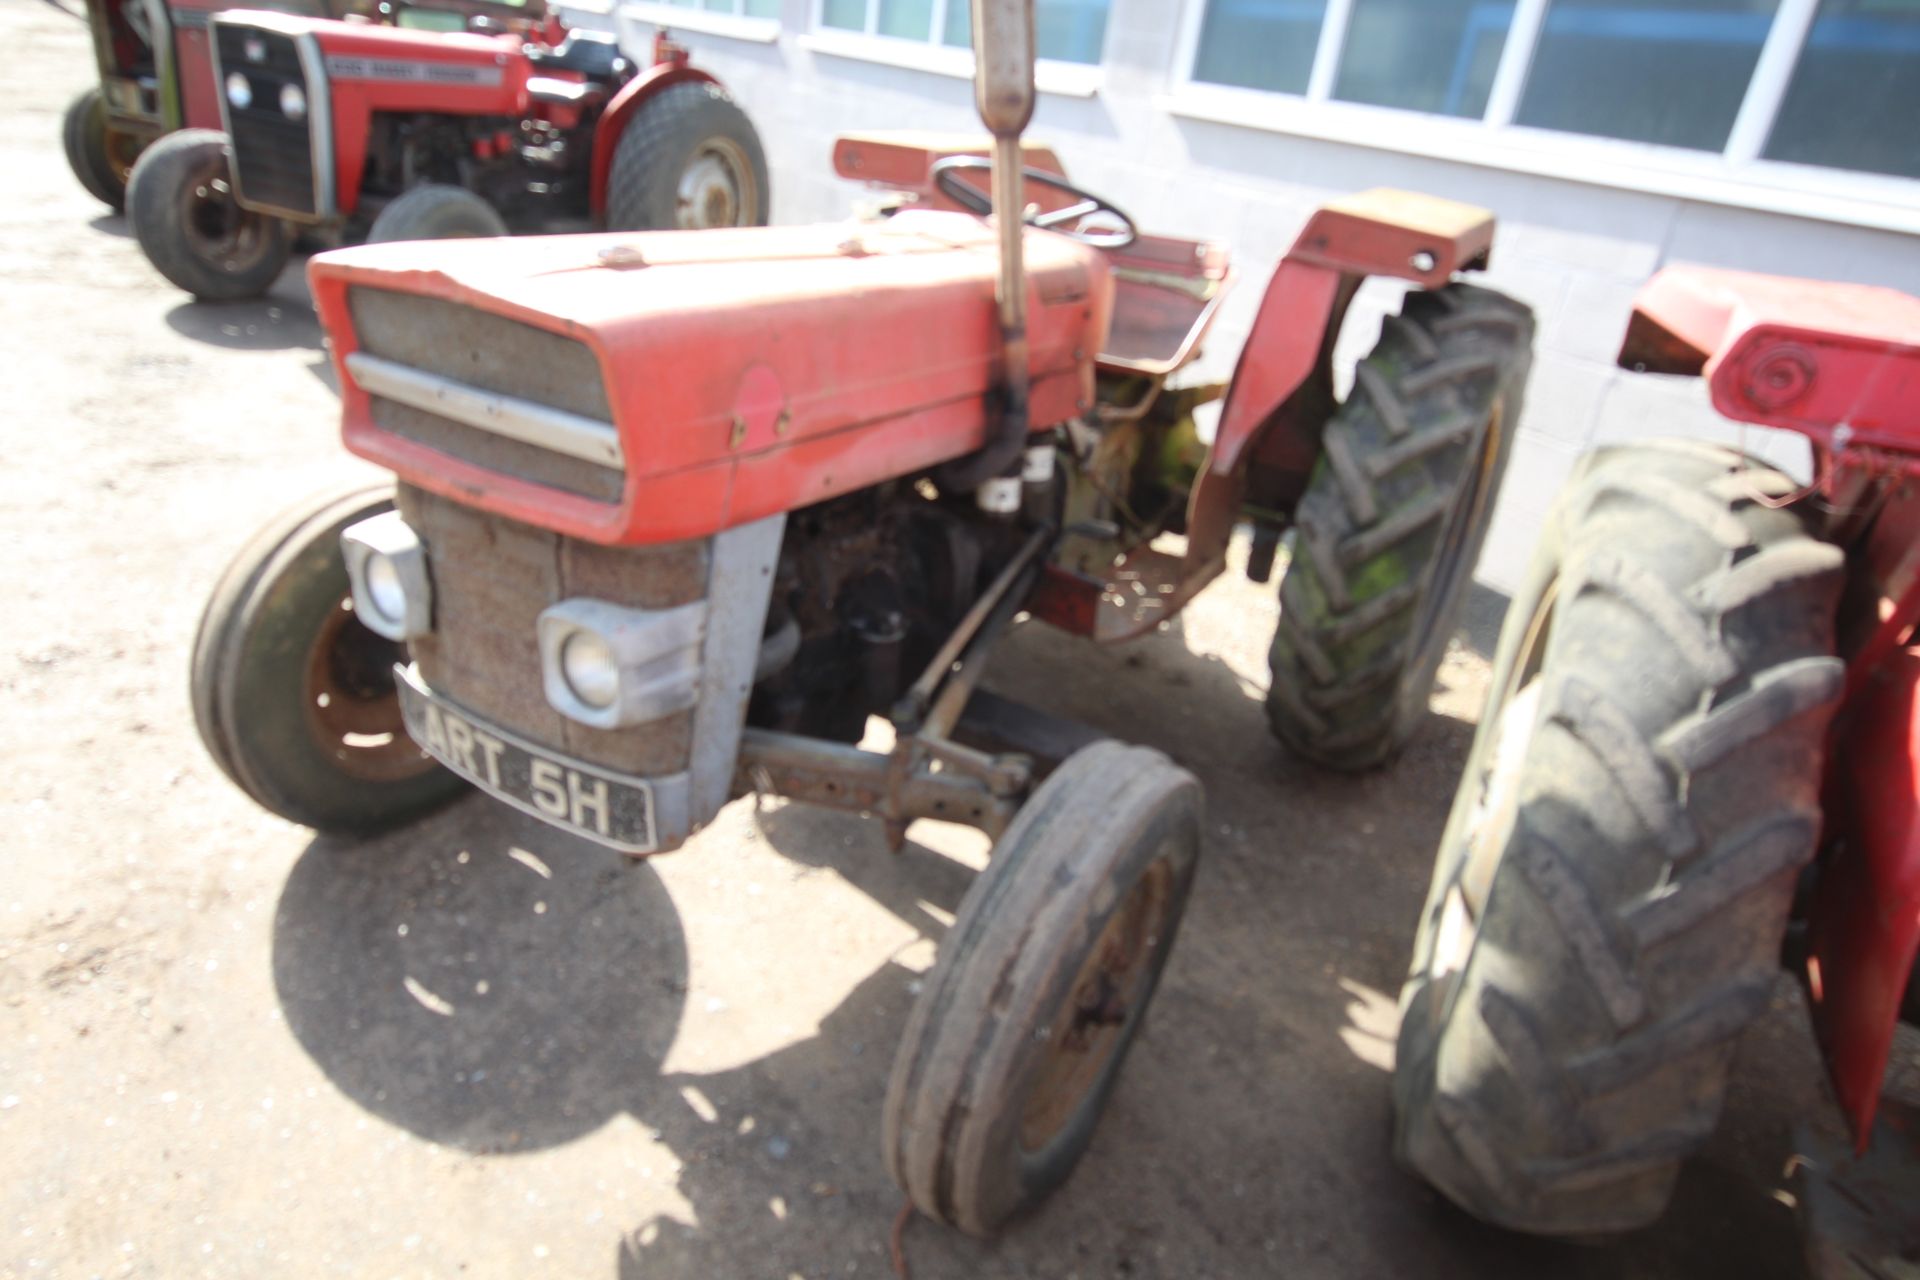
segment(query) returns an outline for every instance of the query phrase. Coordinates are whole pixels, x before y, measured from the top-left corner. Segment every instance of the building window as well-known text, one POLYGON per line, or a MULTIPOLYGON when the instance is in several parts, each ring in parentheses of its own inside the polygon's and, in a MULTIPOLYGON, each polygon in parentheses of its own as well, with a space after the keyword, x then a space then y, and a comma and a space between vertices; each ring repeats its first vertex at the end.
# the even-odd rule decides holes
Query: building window
MULTIPOLYGON (((820 24, 823 28, 875 35, 956 48, 971 47, 970 6, 968 0, 821 0, 820 24)), ((1036 52, 1041 59, 1092 65, 1100 63, 1108 12, 1108 0, 1036 0, 1036 52)))
POLYGON ((1920 178, 1920 148, 1912 140, 1911 122, 1920 103, 1920 0, 1191 0, 1184 65, 1189 82, 1294 96, 1336 112, 1338 103, 1649 144, 1712 156, 1737 168, 1773 161, 1920 178))

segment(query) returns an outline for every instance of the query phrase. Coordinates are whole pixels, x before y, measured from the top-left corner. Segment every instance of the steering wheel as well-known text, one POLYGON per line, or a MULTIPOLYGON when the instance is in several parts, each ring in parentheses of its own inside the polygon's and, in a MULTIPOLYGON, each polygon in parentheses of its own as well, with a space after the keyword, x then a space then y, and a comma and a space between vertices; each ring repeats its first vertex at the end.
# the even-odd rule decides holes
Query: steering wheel
MULTIPOLYGON (((1025 219, 1028 225, 1053 231, 1096 248, 1115 249, 1134 243, 1139 233, 1131 217, 1106 200, 1073 185, 1058 175, 1027 167, 1022 170, 1024 182, 1037 184, 1073 197, 1074 203, 1056 210, 1032 214, 1025 219), (1088 227, 1081 224, 1096 214, 1104 214, 1120 223, 1119 227, 1088 227)), ((983 217, 992 213, 991 197, 976 186, 962 181, 958 175, 963 171, 991 171, 991 160, 976 156, 948 156, 936 162, 930 169, 936 188, 966 210, 983 217)))

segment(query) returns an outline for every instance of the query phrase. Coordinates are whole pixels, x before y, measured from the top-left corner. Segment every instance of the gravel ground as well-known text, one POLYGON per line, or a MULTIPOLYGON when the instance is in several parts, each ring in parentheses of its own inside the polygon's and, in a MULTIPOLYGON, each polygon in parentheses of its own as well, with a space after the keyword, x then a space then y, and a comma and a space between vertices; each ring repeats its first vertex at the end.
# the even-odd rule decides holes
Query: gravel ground
MULTIPOLYGON (((320 839, 255 810, 215 770, 196 741, 186 701, 187 648, 200 607, 227 557, 272 512, 307 490, 363 471, 336 446, 333 393, 297 265, 263 304, 192 305, 148 269, 120 221, 95 206, 68 175, 56 140, 60 111, 92 72, 83 25, 44 0, 0 0, 16 48, 0 148, 0 320, 14 356, 0 363, 0 550, 6 611, 0 662, 0 814, 9 870, 0 909, 0 1262, 3 1276, 882 1276, 898 1196, 879 1164, 877 1106, 912 991, 985 848, 972 833, 922 823, 896 858, 872 821, 743 800, 683 852, 639 864, 578 844, 479 798, 369 844, 320 839)), ((1485 685, 1484 640, 1455 647, 1421 738, 1394 770, 1356 780, 1291 762, 1269 741, 1260 710, 1272 591, 1233 579, 1214 586, 1173 633, 1099 652, 1033 626, 1013 637, 992 683, 1170 753, 1207 782, 1210 848, 1178 953, 1101 1132, 1079 1173, 1043 1213, 987 1245, 916 1222, 906 1241, 914 1276, 1791 1277, 1801 1274, 1792 1214, 1775 1193, 1795 1117, 1828 1110, 1792 992, 1745 1047, 1727 1121, 1658 1228, 1602 1247, 1520 1240, 1470 1222, 1392 1166, 1386 1145, 1393 1003, 1430 857, 1485 685)))

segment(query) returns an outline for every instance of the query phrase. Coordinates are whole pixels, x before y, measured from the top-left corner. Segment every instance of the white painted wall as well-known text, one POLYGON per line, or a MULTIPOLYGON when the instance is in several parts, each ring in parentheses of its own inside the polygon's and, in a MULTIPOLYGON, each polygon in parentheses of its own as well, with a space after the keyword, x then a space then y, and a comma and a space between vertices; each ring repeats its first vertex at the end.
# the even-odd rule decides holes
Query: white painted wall
MULTIPOLYGON (((1202 369, 1219 377, 1229 372, 1272 268, 1309 212, 1326 198, 1373 186, 1406 187, 1490 207, 1501 219, 1488 283, 1532 304, 1541 320, 1534 369, 1520 433, 1478 577, 1490 586, 1510 590, 1526 561, 1535 529, 1576 456, 1595 444, 1653 434, 1682 434, 1738 443, 1798 469, 1805 465, 1798 438, 1729 423, 1711 413, 1698 382, 1625 374, 1612 364, 1636 286, 1662 264, 1679 261, 1888 285, 1920 294, 1920 237, 1677 199, 1180 117, 1167 110, 1179 0, 1113 0, 1102 86, 1091 99, 1043 94, 1029 136, 1054 146, 1076 182, 1114 200, 1147 229, 1231 243, 1242 279, 1216 326, 1202 369)), ((747 109, 762 134, 771 167, 775 222, 841 218, 866 191, 831 175, 830 144, 843 131, 902 127, 978 131, 967 80, 831 55, 804 47, 812 13, 809 0, 786 0, 779 39, 764 44, 679 29, 676 34, 747 109)), ((1375 284, 1365 290, 1342 338, 1341 353, 1349 362, 1372 345, 1381 313, 1397 305, 1398 288, 1375 284)), ((655 27, 630 16, 618 20, 624 43, 638 51, 650 43, 655 27)))

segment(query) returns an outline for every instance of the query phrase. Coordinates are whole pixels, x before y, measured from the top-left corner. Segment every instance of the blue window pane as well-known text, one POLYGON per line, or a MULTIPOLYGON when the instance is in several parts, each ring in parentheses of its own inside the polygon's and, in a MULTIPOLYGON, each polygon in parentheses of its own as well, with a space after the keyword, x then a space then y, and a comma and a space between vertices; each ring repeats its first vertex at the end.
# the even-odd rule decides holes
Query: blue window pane
POLYGON ((823 0, 821 15, 822 26, 846 30, 861 31, 865 30, 866 14, 866 0, 823 0))
POLYGON ((1778 5, 1778 0, 1688 0, 1681 6, 1662 0, 1554 0, 1548 11, 1515 120, 1525 125, 1711 151, 1723 150, 1778 5))
POLYGON ((744 11, 746 15, 754 17, 776 18, 780 16, 781 0, 744 0, 744 11))
MULTIPOLYGON (((1041 59, 1098 65, 1102 56, 1109 0, 1036 0, 1036 52, 1041 59)), ((971 47, 970 4, 965 0, 949 0, 942 42, 950 46, 971 47)))
POLYGON ((1298 94, 1306 91, 1326 7, 1326 0, 1212 0, 1205 15, 1193 72, 1194 80, 1298 94))
POLYGON ((1471 118, 1484 116, 1488 96, 1513 16, 1514 4, 1481 0, 1354 0, 1333 96, 1341 100, 1471 118))
POLYGON ((1913 122, 1920 113, 1920 4, 1910 0, 1823 0, 1764 152, 1766 158, 1920 178, 1920 142, 1916 141, 1913 122))
POLYGON ((930 36, 932 18, 932 0, 880 0, 877 24, 879 34, 925 42, 930 36))

